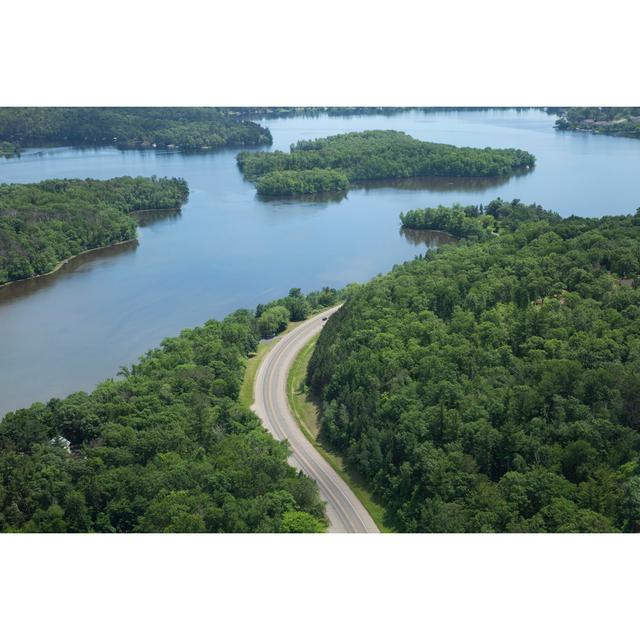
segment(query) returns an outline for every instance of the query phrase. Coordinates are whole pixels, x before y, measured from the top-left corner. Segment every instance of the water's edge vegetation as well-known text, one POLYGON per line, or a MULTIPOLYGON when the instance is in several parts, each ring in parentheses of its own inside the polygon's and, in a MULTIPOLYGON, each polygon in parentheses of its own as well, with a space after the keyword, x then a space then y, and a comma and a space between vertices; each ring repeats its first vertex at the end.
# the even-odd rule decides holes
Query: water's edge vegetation
POLYGON ((0 531, 49 532, 320 532, 326 529, 325 511, 314 482, 288 466, 288 446, 273 439, 239 396, 248 360, 263 336, 286 329, 289 320, 300 321, 315 309, 331 306, 349 292, 327 288, 304 296, 299 289, 292 289, 288 296, 251 310, 239 310, 221 321, 213 320, 164 341, 130 368, 122 367, 119 380, 107 380, 90 393, 79 392, 7 414, 0 423, 0 531), (270 312, 274 309, 287 311, 284 326, 275 326, 270 312))
POLYGON ((135 240, 137 223, 134 215, 142 212, 176 210, 187 201, 189 190, 185 181, 178 178, 141 178, 121 177, 108 180, 49 180, 34 184, 0 184, 0 285, 53 273, 72 258, 90 251, 135 240))
POLYGON ((556 128, 565 131, 582 131, 596 134, 615 135, 636 138, 640 138, 640 107, 574 107, 570 108, 557 110, 560 116, 556 121, 556 128))
POLYGON ((457 203, 450 207, 442 206, 413 210, 400 214, 401 225, 402 229, 443 231, 459 238, 484 239, 491 235, 498 235, 505 232, 513 232, 522 222, 557 221, 561 219, 558 213, 545 210, 542 206, 536 205, 523 206, 517 200, 507 204, 498 198, 487 205, 471 205, 463 206, 457 203))
POLYGON ((137 243, 137 237, 124 240, 95 248, 87 249, 62 260, 58 263, 49 271, 35 275, 30 276, 23 278, 16 279, 0 284, 0 289, 8 288, 18 284, 36 280, 40 278, 45 279, 56 274, 64 267, 77 259, 91 254, 95 254, 107 249, 137 243))

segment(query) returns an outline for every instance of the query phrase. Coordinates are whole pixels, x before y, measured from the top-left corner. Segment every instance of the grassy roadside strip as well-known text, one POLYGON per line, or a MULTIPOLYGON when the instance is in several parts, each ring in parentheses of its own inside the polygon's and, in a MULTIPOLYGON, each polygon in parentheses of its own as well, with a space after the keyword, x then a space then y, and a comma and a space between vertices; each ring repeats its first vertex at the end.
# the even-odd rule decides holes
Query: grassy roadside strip
MULTIPOLYGON (((242 384, 239 395, 239 402, 243 408, 250 409, 254 402, 254 385, 257 372, 262 361, 266 355, 280 339, 284 335, 288 333, 304 322, 304 321, 289 322, 287 327, 284 331, 268 341, 263 341, 259 342, 256 352, 248 357, 242 384)), ((316 309, 311 312, 308 317, 312 317, 332 307, 326 307, 321 309, 316 309)))
POLYGON ((245 370, 244 376, 239 395, 239 402, 243 408, 250 409, 254 401, 254 382, 259 367, 263 359, 277 341, 277 337, 272 340, 267 342, 260 342, 255 353, 248 358, 245 370))
POLYGON ((317 335, 302 349, 296 357, 288 374, 287 385, 287 393, 289 405, 304 435, 332 467, 350 487, 367 510, 382 533, 394 532, 383 523, 384 515, 384 509, 374 498, 357 472, 349 467, 340 455, 328 448, 319 437, 318 405, 311 396, 305 384, 307 366, 316 344, 318 337, 317 335))
POLYGON ((260 365, 265 356, 277 343, 283 335, 285 335, 301 324, 302 320, 295 322, 290 322, 284 331, 268 341, 259 341, 256 352, 248 358, 244 376, 239 395, 239 402, 243 408, 250 409, 254 402, 254 388, 255 378, 260 365))

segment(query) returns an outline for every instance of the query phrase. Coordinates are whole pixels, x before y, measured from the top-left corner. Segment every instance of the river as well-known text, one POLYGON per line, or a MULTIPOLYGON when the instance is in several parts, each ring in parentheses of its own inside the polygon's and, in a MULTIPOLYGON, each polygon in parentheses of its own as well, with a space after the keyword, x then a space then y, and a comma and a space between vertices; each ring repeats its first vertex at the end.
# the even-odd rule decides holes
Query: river
POLYGON ((120 365, 132 363, 148 349, 183 329, 286 294, 291 286, 308 290, 366 280, 438 243, 438 235, 400 234, 398 214, 411 208, 454 203, 486 203, 496 197, 539 203, 564 215, 599 215, 634 212, 640 204, 640 140, 553 130, 554 117, 537 110, 428 112, 412 111, 389 116, 289 118, 262 121, 273 132, 273 149, 286 149, 298 140, 366 129, 397 129, 424 140, 470 146, 519 147, 537 155, 535 171, 506 180, 438 179, 383 183, 353 189, 343 198, 296 200, 261 200, 235 167, 236 149, 198 154, 156 151, 120 151, 112 147, 28 149, 18 158, 0 159, 0 182, 35 182, 49 178, 79 177, 108 178, 124 175, 177 176, 187 179, 192 193, 181 213, 145 217, 139 230, 139 241, 82 256, 50 276, 0 289, 0 413, 79 390, 91 390, 97 382, 115 375, 120 365))

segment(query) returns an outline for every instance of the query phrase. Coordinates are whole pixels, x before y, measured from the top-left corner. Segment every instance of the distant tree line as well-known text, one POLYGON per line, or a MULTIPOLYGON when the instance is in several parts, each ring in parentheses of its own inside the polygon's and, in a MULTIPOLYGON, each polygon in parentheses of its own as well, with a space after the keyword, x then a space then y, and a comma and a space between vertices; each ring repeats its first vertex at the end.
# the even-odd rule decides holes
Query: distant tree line
POLYGON ((640 137, 640 107, 574 107, 560 110, 560 117, 556 122, 556 127, 561 130, 581 130, 604 134, 610 134, 634 137, 640 137))
POLYGON ((187 199, 189 191, 185 181, 177 178, 142 178, 122 177, 104 181, 71 179, 49 180, 34 184, 0 184, 0 284, 50 272, 63 260, 87 250, 109 245, 136 238, 136 220, 130 214, 137 211, 179 208, 187 199))
POLYGON ((326 529, 325 511, 314 482, 288 465, 288 444, 274 440, 253 413, 242 408, 237 400, 248 357, 259 341, 258 321, 253 312, 241 309, 221 321, 209 320, 203 326, 183 331, 178 337, 168 338, 130 367, 122 367, 119 381, 107 380, 89 394, 82 392, 7 414, 0 423, 0 532, 320 532, 326 529))
MULTIPOLYGON (((354 106, 301 107, 281 107, 232 107, 228 109, 231 114, 243 117, 260 118, 313 117, 324 115, 331 117, 342 117, 376 115, 389 116, 400 114, 409 111, 417 111, 425 113, 442 112, 475 111, 485 111, 511 109, 512 107, 380 107, 371 106, 363 107, 354 106)), ((514 107, 518 111, 529 110, 531 107, 514 107)))
MULTIPOLYGON (((356 289, 322 331, 308 369, 308 382, 322 400, 322 433, 362 475, 386 507, 390 523, 403 532, 640 532, 640 215, 562 219, 535 206, 498 201, 483 210, 499 216, 499 235, 475 233, 476 238, 432 251, 356 289)), ((438 208, 426 217, 437 219, 438 208)))
POLYGON ((390 178, 407 178, 423 176, 458 176, 463 177, 504 176, 531 168, 535 163, 535 157, 527 152, 515 149, 480 149, 419 141, 406 134, 395 131, 365 131, 367 132, 342 134, 315 140, 301 141, 291 147, 290 152, 241 152, 237 157, 238 166, 247 179, 254 181, 271 195, 287 195, 303 185, 307 194, 313 188, 325 190, 331 184, 342 189, 350 182, 390 178), (306 173, 312 170, 325 170, 333 173, 324 175, 306 173))
POLYGON ((270 131, 253 122, 229 114, 226 110, 217 108, 115 107, 0 107, 0 139, 21 147, 37 144, 84 144, 115 145, 121 148, 156 148, 176 147, 184 150, 213 149, 226 146, 253 146, 271 144, 272 139, 270 131))

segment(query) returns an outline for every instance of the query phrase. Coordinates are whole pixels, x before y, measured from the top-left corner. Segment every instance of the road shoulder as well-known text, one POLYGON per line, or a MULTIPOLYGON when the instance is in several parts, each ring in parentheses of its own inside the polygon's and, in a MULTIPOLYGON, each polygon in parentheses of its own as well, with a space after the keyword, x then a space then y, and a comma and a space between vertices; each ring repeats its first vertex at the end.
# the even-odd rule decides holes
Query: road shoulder
POLYGON ((384 507, 375 499, 355 470, 351 469, 340 454, 331 448, 322 438, 320 432, 319 406, 317 401, 310 392, 305 382, 307 366, 319 337, 317 334, 299 351, 288 373, 287 384, 287 397, 291 411, 300 429, 307 439, 334 470, 343 479, 363 505, 382 533, 390 533, 394 530, 384 524, 385 514, 384 507))

